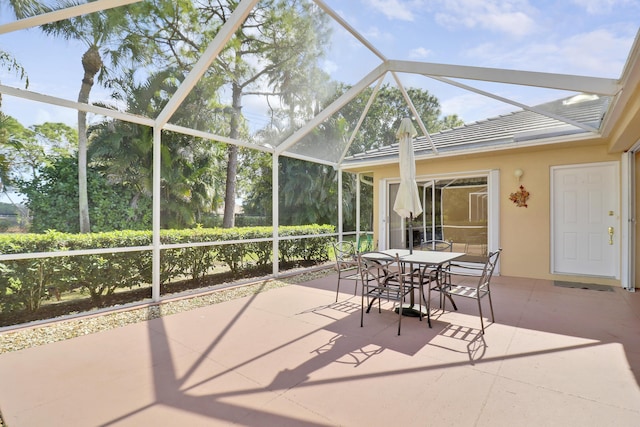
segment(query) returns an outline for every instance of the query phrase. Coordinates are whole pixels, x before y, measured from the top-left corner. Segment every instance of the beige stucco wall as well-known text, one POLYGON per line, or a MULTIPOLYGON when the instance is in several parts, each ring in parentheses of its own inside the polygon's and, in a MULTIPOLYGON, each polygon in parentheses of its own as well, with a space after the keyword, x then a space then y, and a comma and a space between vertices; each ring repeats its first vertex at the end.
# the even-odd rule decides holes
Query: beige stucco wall
MULTIPOLYGON (((619 285, 619 280, 570 276, 555 276, 550 273, 550 172, 552 166, 614 161, 620 162, 620 154, 608 154, 606 144, 590 145, 578 145, 559 147, 550 146, 472 155, 456 157, 446 157, 417 161, 416 168, 418 176, 491 170, 496 169, 500 171, 500 245, 503 249, 501 268, 501 274, 509 276, 594 282, 619 285), (510 193, 517 191, 520 183, 531 193, 527 208, 515 206, 509 199, 510 193), (519 184, 514 174, 516 168, 522 169, 524 174, 519 184)), ((374 217, 376 240, 379 235, 379 186, 382 179, 399 177, 398 165, 394 164, 370 170, 374 172, 374 217)))

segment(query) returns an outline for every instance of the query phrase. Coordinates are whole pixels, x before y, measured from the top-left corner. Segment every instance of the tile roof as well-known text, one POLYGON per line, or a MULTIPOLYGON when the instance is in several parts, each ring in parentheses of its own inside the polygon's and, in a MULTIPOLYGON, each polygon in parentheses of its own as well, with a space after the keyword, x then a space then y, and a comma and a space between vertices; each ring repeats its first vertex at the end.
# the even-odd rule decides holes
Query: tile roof
MULTIPOLYGON (((546 139, 580 134, 591 135, 588 131, 554 118, 525 109, 468 124, 429 135, 439 153, 454 152, 511 144, 524 145, 546 139)), ((552 114, 599 129, 610 102, 610 98, 584 95, 569 97, 536 106, 536 110, 543 110, 552 114)), ((345 159, 344 165, 352 165, 364 162, 372 162, 398 158, 398 143, 355 154, 345 159)), ((435 155, 426 137, 418 136, 414 141, 414 152, 417 157, 427 157, 435 155)))

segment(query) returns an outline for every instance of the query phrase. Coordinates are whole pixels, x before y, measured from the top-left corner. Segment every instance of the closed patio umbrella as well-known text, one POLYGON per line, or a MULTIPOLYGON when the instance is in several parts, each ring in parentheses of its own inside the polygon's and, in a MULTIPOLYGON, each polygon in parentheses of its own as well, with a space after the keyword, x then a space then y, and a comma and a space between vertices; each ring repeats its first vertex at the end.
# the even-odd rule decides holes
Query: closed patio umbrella
POLYGON ((401 180, 396 198, 394 204, 394 211, 402 217, 409 218, 409 249, 412 254, 413 242, 412 223, 413 217, 421 214, 423 210, 421 205, 420 196, 416 181, 416 173, 415 160, 413 148, 413 139, 418 133, 409 118, 403 118, 396 135, 399 141, 399 156, 400 176, 401 180))

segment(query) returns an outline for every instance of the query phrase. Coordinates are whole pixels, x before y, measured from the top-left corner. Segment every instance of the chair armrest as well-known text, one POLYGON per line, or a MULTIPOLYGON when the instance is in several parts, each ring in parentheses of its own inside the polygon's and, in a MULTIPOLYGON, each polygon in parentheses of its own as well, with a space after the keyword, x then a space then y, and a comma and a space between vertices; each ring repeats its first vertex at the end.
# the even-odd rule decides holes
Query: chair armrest
POLYGON ((337 262, 340 268, 345 268, 358 267, 359 264, 358 264, 357 260, 343 260, 337 262))
POLYGON ((444 282, 450 283, 452 277, 479 278, 485 268, 472 267, 463 265, 455 264, 450 264, 441 270, 434 270, 430 272, 429 277, 429 281, 435 281, 438 274, 441 274, 444 278, 444 282), (452 271, 452 267, 456 269, 455 271, 452 271))
MULTIPOLYGON (((452 274, 460 274, 464 275, 465 271, 474 272, 472 271, 481 272, 484 270, 484 265, 483 265, 479 267, 475 267, 466 265, 454 264, 452 263, 447 266, 447 271, 451 273, 452 274), (458 271, 456 272, 451 272, 450 269, 455 267, 458 271), (457 272, 461 270, 463 271, 461 272, 457 272)), ((470 274, 472 273, 467 273, 470 274)))

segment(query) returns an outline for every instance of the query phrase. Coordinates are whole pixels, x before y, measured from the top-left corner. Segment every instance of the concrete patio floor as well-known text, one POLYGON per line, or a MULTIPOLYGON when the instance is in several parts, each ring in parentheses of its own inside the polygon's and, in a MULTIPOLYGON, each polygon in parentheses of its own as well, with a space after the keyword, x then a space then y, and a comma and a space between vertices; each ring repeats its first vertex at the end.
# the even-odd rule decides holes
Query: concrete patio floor
POLYGON ((390 305, 365 315, 364 327, 360 327, 360 297, 353 297, 353 282, 341 287, 345 292, 335 304, 336 274, 331 276, 177 314, 46 345, 0 355, 0 409, 8 427, 61 426, 392 426, 640 426, 640 294, 617 289, 611 292, 555 287, 550 281, 505 277, 494 277, 493 297, 496 319, 481 336, 475 301, 457 299, 459 312, 435 313, 432 330, 417 318, 403 318, 401 336, 396 336, 397 318, 390 305))

